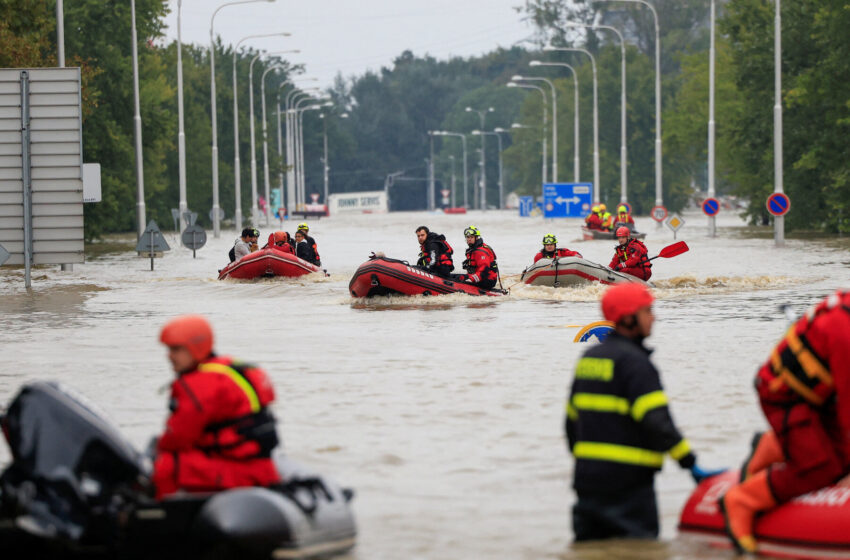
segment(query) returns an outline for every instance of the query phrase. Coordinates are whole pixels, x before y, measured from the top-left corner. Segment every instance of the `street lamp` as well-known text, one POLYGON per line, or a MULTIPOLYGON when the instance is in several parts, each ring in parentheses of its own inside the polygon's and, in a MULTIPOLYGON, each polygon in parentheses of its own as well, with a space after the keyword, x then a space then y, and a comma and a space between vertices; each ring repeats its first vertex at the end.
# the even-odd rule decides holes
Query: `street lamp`
POLYGON ((620 31, 616 28, 611 26, 595 24, 591 25, 572 22, 566 22, 565 25, 569 27, 579 27, 588 28, 594 30, 599 29, 603 29, 611 31, 616 34, 620 42, 621 52, 621 197, 620 202, 623 203, 627 202, 627 150, 626 141, 627 135, 626 128, 627 124, 626 113, 626 55, 624 38, 620 31))
POLYGON ((593 164, 594 170, 594 189, 595 193, 594 202, 599 202, 599 197, 601 190, 600 179, 598 133, 598 85, 597 72, 595 58, 590 52, 585 49, 579 48, 574 48, 545 46, 543 50, 547 52, 557 51, 562 52, 579 52, 589 55, 592 64, 593 86, 593 129, 594 143, 593 154, 594 160, 593 164))
POLYGON ((578 183, 580 174, 580 141, 579 132, 580 128, 579 103, 579 94, 577 73, 573 67, 566 63, 535 61, 529 62, 529 66, 558 67, 568 68, 572 73, 574 84, 574 178, 574 182, 578 183))
MULTIPOLYGON (((656 195, 655 206, 663 206, 662 187, 662 147, 661 124, 661 86, 660 53, 661 48, 660 37, 660 30, 658 16, 654 6, 645 0, 593 0, 597 2, 620 2, 645 5, 651 10, 654 19, 655 29, 655 99, 656 126, 655 155, 656 179, 656 195)), ((661 222, 658 222, 658 227, 661 228, 661 222)))
POLYGON ((492 132, 475 130, 470 133, 474 135, 491 136, 496 136, 498 143, 498 170, 499 176, 498 180, 499 194, 499 210, 503 207, 504 190, 503 187, 503 176, 502 153, 502 139, 499 132, 504 132, 505 129, 497 128, 492 132))
POLYGON ((450 160, 451 178, 450 186, 451 190, 451 197, 452 207, 456 207, 455 188, 455 155, 449 155, 448 158, 450 160))
MULTIPOLYGON (((543 77, 528 77, 516 75, 511 78, 514 81, 541 81, 548 84, 552 93, 552 154, 552 172, 553 182, 557 183, 558 179, 557 164, 557 113, 556 90, 553 82, 543 77)), ((536 66, 535 62, 540 61, 530 61, 529 66, 536 66)))
POLYGON ((467 166, 467 152, 466 135, 459 133, 444 131, 433 131, 433 135, 438 136, 446 136, 459 137, 462 142, 463 164, 464 200, 464 208, 468 208, 468 186, 467 181, 468 177, 467 166))
POLYGON ((239 132, 237 90, 237 52, 241 43, 249 39, 282 36, 290 36, 290 33, 284 32, 279 33, 261 34, 251 35, 244 37, 237 42, 233 49, 233 66, 232 70, 233 92, 233 108, 234 140, 234 179, 235 201, 235 215, 234 215, 237 231, 241 231, 242 227, 241 192, 241 185, 239 132))
POLYGON ((186 156, 184 122, 183 82, 182 61, 181 16, 182 0, 177 0, 177 90, 178 100, 178 164, 179 186, 179 200, 178 205, 180 232, 184 231, 187 225, 184 215, 188 208, 187 203, 186 172, 186 156))
MULTIPOLYGON (((547 105, 548 101, 544 90, 538 86, 536 86, 529 84, 524 84, 516 82, 509 82, 506 87, 517 87, 536 90, 541 93, 543 101, 542 103, 543 113, 543 125, 542 129, 543 133, 542 142, 542 184, 547 183, 547 105)), ((519 128, 513 126, 511 128, 519 128)))
MULTIPOLYGON (((133 67, 134 107, 134 129, 135 145, 137 192, 137 231, 140 237, 144 232, 146 227, 146 216, 144 194, 143 159, 142 150, 142 135, 140 109, 139 86, 139 77, 136 22, 135 9, 135 0, 131 0, 131 23, 132 31, 131 35, 132 45, 133 67)), ((27 280, 29 280, 29 270, 27 270, 27 280)))
MULTIPOLYGON (((323 162, 324 199, 323 200, 324 204, 328 205, 329 189, 329 173, 328 150, 327 123, 327 113, 322 113, 318 116, 323 122, 323 149, 324 153, 323 162)), ((338 116, 341 118, 347 118, 349 117, 348 113, 343 113, 338 116)))
MULTIPOLYGON (((486 210, 486 183, 485 150, 485 139, 482 135, 481 152, 481 158, 480 162, 481 168, 481 179, 480 186, 481 190, 480 197, 481 210, 486 210)), ((490 107, 485 110, 477 110, 467 106, 464 111, 469 112, 473 112, 479 115, 481 128, 483 131, 485 124, 485 117, 487 112, 494 112, 493 107, 490 107)))
POLYGON ((218 12, 224 7, 242 4, 261 2, 273 2, 276 0, 238 0, 221 4, 213 13, 210 20, 210 56, 211 78, 211 118, 212 140, 212 172, 213 194, 213 230, 215 239, 220 237, 220 217, 218 171, 217 119, 216 112, 215 57, 214 20, 218 12))
POLYGON ((261 77, 261 103, 263 147, 264 161, 264 180, 266 204, 265 216, 267 226, 270 222, 270 215, 269 210, 270 202, 269 198, 270 194, 268 158, 267 125, 265 93, 265 79, 270 71, 286 68, 284 64, 278 64, 270 67, 264 71, 261 77))
POLYGON ((298 101, 295 108, 297 124, 299 133, 299 141, 298 139, 299 153, 300 183, 299 190, 302 200, 306 201, 306 186, 305 182, 306 174, 304 155, 303 126, 303 114, 307 111, 314 110, 318 110, 324 107, 329 107, 334 105, 330 100, 323 103, 315 103, 324 101, 328 98, 305 98, 298 101), (314 105, 309 105, 302 108, 298 107, 302 101, 313 101, 314 105))
POLYGON ((289 190, 287 204, 290 209, 298 209, 298 204, 303 202, 298 187, 299 184, 298 177, 299 162, 297 157, 298 151, 297 121, 293 105, 298 97, 304 96, 308 96, 312 93, 321 91, 318 88, 314 87, 301 90, 293 88, 286 96, 285 101, 285 110, 287 129, 287 186, 289 190))
MULTIPOLYGON (((313 77, 302 77, 298 79, 288 80, 280 84, 279 90, 290 84, 294 88, 286 94, 284 106, 284 113, 286 136, 286 154, 285 161, 287 168, 286 172, 287 194, 287 198, 286 207, 292 209, 296 207, 296 196, 294 188, 295 172, 293 164, 294 157, 293 138, 293 124, 289 116, 290 104, 293 94, 301 92, 293 86, 296 82, 307 81, 318 81, 318 79, 313 77)), ((317 92, 319 88, 314 88, 317 92)))
MULTIPOLYGON (((711 0, 710 11, 710 34, 709 65, 709 107, 708 130, 708 197, 715 197, 715 191, 715 76, 715 1, 711 0)), ((709 237, 716 237, 716 216, 708 216, 709 228, 709 237)))
MULTIPOLYGON (((782 96, 781 59, 782 46, 781 39, 781 0, 775 0, 775 39, 774 43, 775 85, 774 126, 774 162, 775 182, 774 193, 783 193, 783 148, 782 144, 783 130, 782 96)), ((780 247, 784 246, 784 216, 774 216, 774 230, 775 246, 780 247)))

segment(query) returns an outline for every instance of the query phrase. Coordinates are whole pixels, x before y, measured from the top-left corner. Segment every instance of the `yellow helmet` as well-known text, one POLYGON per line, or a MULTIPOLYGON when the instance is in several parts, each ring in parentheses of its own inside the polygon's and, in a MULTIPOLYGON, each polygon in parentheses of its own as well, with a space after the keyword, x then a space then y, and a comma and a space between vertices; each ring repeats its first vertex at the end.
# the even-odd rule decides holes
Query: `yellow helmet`
POLYGON ((543 245, 547 245, 550 244, 556 245, 557 243, 557 239, 555 235, 551 233, 546 233, 548 234, 545 234, 542 241, 543 245))
POLYGON ((619 214, 620 213, 628 213, 628 208, 624 205, 620 205, 617 210, 619 214))
POLYGON ((599 205, 593 205, 591 208, 592 213, 598 213, 600 210, 599 205))
POLYGON ((297 231, 301 231, 308 232, 309 228, 308 223, 304 222, 297 225, 297 231))
POLYGON ((604 203, 600 203, 599 205, 600 211, 605 212, 607 209, 606 205, 604 203))
POLYGON ((481 235, 480 230, 475 226, 471 225, 464 229, 464 235, 465 237, 472 236, 480 237, 481 235))

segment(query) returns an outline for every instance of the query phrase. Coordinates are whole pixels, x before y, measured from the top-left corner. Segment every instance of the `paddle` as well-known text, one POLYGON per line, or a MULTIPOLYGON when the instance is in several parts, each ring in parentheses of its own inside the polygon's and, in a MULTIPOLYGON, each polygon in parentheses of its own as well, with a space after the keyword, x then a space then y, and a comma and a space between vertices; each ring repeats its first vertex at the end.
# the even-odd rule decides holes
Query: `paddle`
POLYGON ((680 241, 665 247, 660 251, 658 255, 647 260, 652 260, 661 257, 665 258, 669 258, 677 256, 683 253, 688 251, 689 249, 685 241, 680 241))

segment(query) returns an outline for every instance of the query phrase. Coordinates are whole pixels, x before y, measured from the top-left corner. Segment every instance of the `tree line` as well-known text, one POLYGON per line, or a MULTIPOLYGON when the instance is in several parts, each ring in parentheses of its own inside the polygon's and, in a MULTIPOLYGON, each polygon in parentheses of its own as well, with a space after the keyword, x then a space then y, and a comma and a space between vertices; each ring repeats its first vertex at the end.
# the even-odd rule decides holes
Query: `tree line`
MULTIPOLYGON (((328 135, 330 192, 381 190, 392 174, 391 209, 424 209, 432 142, 437 189, 450 189, 453 168, 457 200, 463 203, 463 163, 460 138, 428 135, 431 130, 466 133, 469 203, 477 206, 481 194, 475 191, 482 170, 487 177, 487 205, 497 204, 499 172, 496 137, 484 136, 485 168, 479 167, 482 138, 469 133, 481 127, 477 111, 485 111, 485 130, 502 129, 504 191, 522 194, 540 194, 543 96, 533 90, 505 87, 514 74, 541 76, 552 80, 557 90, 559 181, 573 180, 573 96, 579 95, 581 181, 593 180, 592 70, 585 54, 542 52, 541 45, 580 46, 594 54, 597 62, 601 199, 610 205, 620 201, 620 46, 608 31, 577 31, 565 22, 601 22, 622 29, 626 41, 628 196, 637 213, 646 214, 654 203, 654 24, 649 11, 636 5, 558 0, 528 0, 522 12, 536 26, 538 42, 534 48, 497 49, 482 56, 441 60, 404 51, 388 67, 349 78, 338 77, 327 92, 335 103, 320 120, 318 110, 303 114, 307 193, 323 193, 323 134, 328 135), (529 67, 531 60, 566 62, 575 68, 579 89, 561 67, 529 67)), ((845 212, 850 195, 845 129, 850 122, 847 25, 850 15, 840 0, 798 0, 783 4, 784 187, 793 204, 785 224, 792 229, 847 231, 845 212)), ((134 229, 135 192, 132 72, 129 3, 80 0, 65 4, 65 63, 82 67, 84 161, 101 163, 103 202, 85 205, 87 238, 134 229)), ((756 224, 767 219, 764 202, 773 189, 773 1, 731 0, 719 3, 716 89, 717 193, 735 195, 750 203, 743 212, 756 224)), ((706 186, 707 160, 709 0, 653 0, 660 19, 664 163, 664 205, 677 211, 706 186)), ((167 0, 136 0, 146 203, 148 217, 167 225, 178 202, 176 43, 163 41, 167 0)), ((209 45, 183 45, 183 63, 188 203, 205 225, 212 205, 209 45)), ((41 0, 0 0, 0 65, 7 67, 56 66, 55 4, 41 0)), ((218 41, 215 46, 220 194, 220 204, 228 218, 234 211, 232 80, 233 46, 218 41)), ((302 70, 284 60, 272 58, 254 63, 257 158, 262 170, 259 81, 264 71, 279 64, 283 70, 269 73, 265 83, 273 188, 284 163, 277 157, 275 104, 282 84, 302 70)), ((250 145, 247 67, 259 51, 249 48, 237 51, 242 208, 250 208, 250 145)))

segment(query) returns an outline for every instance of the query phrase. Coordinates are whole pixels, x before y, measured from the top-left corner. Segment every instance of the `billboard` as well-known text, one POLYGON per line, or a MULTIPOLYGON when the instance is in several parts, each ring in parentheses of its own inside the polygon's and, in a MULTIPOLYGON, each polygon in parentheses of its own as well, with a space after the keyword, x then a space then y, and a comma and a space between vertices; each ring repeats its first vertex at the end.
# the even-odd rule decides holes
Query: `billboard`
POLYGON ((328 201, 329 214, 332 216, 345 213, 384 213, 388 212, 388 202, 387 193, 383 190, 379 191, 360 192, 352 193, 329 194, 328 201))

